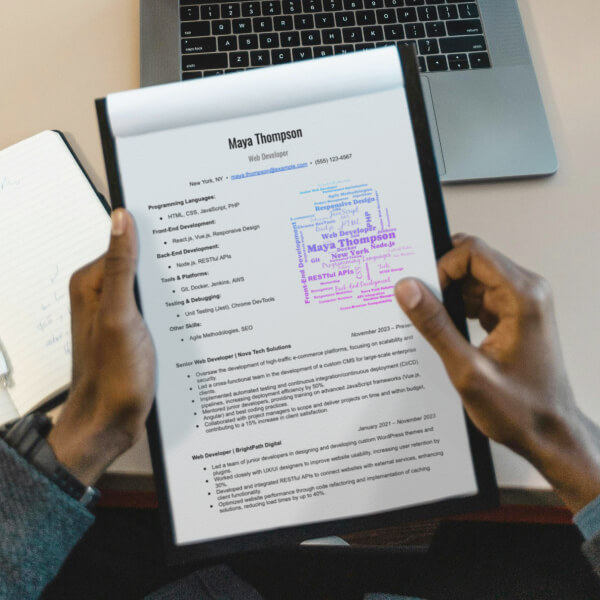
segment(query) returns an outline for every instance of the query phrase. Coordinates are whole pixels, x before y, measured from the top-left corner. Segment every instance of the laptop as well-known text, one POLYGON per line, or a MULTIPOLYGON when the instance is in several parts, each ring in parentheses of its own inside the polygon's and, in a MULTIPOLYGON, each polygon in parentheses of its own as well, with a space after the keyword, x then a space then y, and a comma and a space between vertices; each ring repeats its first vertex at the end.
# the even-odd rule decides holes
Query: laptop
POLYGON ((389 44, 413 46, 417 52, 423 89, 439 174, 442 182, 453 182, 551 175, 557 170, 557 160, 549 127, 516 0, 480 0, 465 2, 435 0, 141 0, 141 85, 145 86, 193 78, 217 76, 228 72, 367 49, 389 44))

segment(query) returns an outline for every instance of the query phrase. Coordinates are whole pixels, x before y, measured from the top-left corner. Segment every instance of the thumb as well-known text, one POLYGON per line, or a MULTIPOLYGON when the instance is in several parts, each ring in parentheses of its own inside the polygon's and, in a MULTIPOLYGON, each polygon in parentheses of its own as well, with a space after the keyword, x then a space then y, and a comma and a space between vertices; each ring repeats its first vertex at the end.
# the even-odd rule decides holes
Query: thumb
POLYGON ((129 213, 124 208, 118 208, 111 213, 111 237, 109 247, 104 257, 104 277, 102 293, 102 302, 105 308, 117 313, 125 311, 135 303, 133 291, 138 254, 137 237, 133 221, 129 213))
POLYGON ((423 283, 415 279, 407 278, 397 283, 395 290, 396 298, 401 308, 423 336, 431 345, 441 358, 450 377, 455 384, 459 381, 461 373, 476 360, 477 351, 469 343, 456 328, 443 305, 423 283))

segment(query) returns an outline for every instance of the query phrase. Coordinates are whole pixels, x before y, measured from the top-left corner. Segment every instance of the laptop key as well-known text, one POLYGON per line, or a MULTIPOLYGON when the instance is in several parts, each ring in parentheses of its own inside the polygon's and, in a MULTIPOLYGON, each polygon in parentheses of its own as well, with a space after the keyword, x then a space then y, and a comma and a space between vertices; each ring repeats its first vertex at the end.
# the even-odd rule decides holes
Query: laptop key
POLYGON ((260 34, 259 38, 260 42, 260 48, 273 48, 279 46, 279 35, 276 33, 267 33, 263 34, 260 34))
POLYGON ((251 20, 248 18, 244 18, 240 19, 236 19, 232 20, 233 33, 238 34, 249 33, 252 31, 251 26, 251 20))
POLYGON ((451 70, 464 70, 469 68, 469 62, 466 54, 449 54, 447 57, 450 69, 451 70))
POLYGON ((221 18, 235 18, 240 16, 240 7, 239 3, 227 3, 221 5, 221 18))
POLYGON ((200 78, 203 76, 202 72, 185 72, 183 73, 182 74, 182 80, 186 80, 200 78))
POLYGON ((272 64, 280 64, 284 63, 291 62, 292 58, 291 57, 291 51, 288 49, 278 49, 276 50, 271 50, 271 58, 272 64))
POLYGON ((243 35, 239 37, 239 48, 246 50, 258 49, 258 36, 255 34, 249 34, 247 35, 243 35))
POLYGON ((383 0, 364 0, 364 5, 365 9, 376 9, 383 8, 383 0))
POLYGON ((269 32, 273 30, 273 26, 271 17, 257 17, 252 20, 253 26, 253 31, 257 33, 265 32, 269 32))
POLYGON ((458 19, 458 11, 456 6, 452 5, 446 5, 444 6, 439 6, 438 9, 439 18, 443 20, 458 19))
POLYGON ((365 41, 369 42, 373 42, 383 40, 383 30, 381 26, 372 26, 363 28, 364 37, 365 41))
POLYGON ((322 30, 322 39, 324 43, 329 44, 337 44, 342 42, 342 35, 341 30, 337 29, 332 29, 328 30, 322 30))
POLYGON ((343 36, 344 42, 349 43, 358 43, 363 41, 363 37, 361 28, 358 27, 354 28, 343 29, 343 36))
POLYGON ((384 25, 394 23, 396 22, 396 18, 395 11, 388 9, 381 9, 376 11, 377 17, 377 23, 384 25))
POLYGON ((302 7, 301 0, 284 0, 282 3, 282 14, 296 14, 302 12, 302 7))
POLYGON ((334 15, 330 13, 318 13, 314 18, 316 27, 321 28, 327 28, 335 26, 335 22, 334 15))
POLYGON ((338 27, 355 26, 356 24, 354 14, 351 12, 341 12, 336 15, 336 24, 338 27))
POLYGON ((220 14, 219 5, 215 4, 211 4, 209 5, 203 5, 200 9, 200 15, 203 20, 209 20, 216 19, 220 18, 220 14))
POLYGON ((228 58, 226 53, 216 53, 212 54, 201 54, 182 56, 182 69, 186 71, 227 68, 228 64, 228 58))
POLYGON ((370 49, 375 47, 375 44, 373 43, 362 43, 360 44, 356 44, 355 47, 356 50, 363 50, 370 49))
POLYGON ((287 47, 300 46, 300 36, 299 32, 285 32, 280 35, 280 42, 283 47, 287 47))
POLYGON ((339 11, 343 9, 342 0, 324 0, 323 3, 323 10, 328 11, 339 11))
POLYGON ((221 75, 224 73, 224 70, 211 70, 209 71, 205 71, 204 73, 204 77, 208 77, 212 76, 221 75))
POLYGON ((181 21, 186 21, 197 20, 200 18, 199 7, 195 6, 186 6, 180 8, 180 13, 181 21))
POLYGON ((409 47, 413 48, 416 53, 418 51, 417 46, 415 41, 400 41, 395 43, 398 48, 405 47, 409 47))
POLYGON ((405 29, 406 37, 414 39, 421 38, 425 38, 425 30, 424 25, 420 23, 414 24, 406 24, 405 29))
POLYGON ((443 21, 438 21, 436 22, 431 22, 425 24, 427 35, 430 37, 442 37, 446 35, 446 27, 443 21))
POLYGON ((252 66, 265 66, 271 64, 269 52, 264 50, 260 50, 256 51, 250 52, 250 61, 252 66))
POLYGON ((313 57, 312 48, 292 48, 292 57, 294 61, 306 60, 313 57))
POLYGON ((210 23, 199 21, 195 22, 183 23, 181 25, 181 35, 184 39, 184 37, 197 37, 206 36, 210 35, 210 23))
POLYGON ((365 10, 363 11, 359 11, 356 16, 357 24, 362 25, 374 25, 376 22, 376 16, 375 11, 371 10, 365 10))
POLYGON ((435 39, 422 39, 424 40, 419 40, 418 45, 420 55, 428 55, 439 54, 440 50, 439 49, 438 41, 435 39))
POLYGON ((261 13, 260 2, 243 2, 241 5, 241 12, 244 17, 252 17, 259 16, 261 13))
POLYGON ((219 51, 228 51, 237 50, 237 39, 235 35, 228 36, 221 36, 217 38, 218 42, 218 47, 219 51))
POLYGON ((249 66, 249 56, 248 52, 243 51, 241 52, 233 52, 229 55, 230 61, 230 67, 244 67, 249 66))
POLYGON ((212 22, 212 35, 225 35, 231 33, 231 22, 228 20, 218 20, 212 22))
POLYGON ((489 68, 491 67, 489 55, 484 52, 479 53, 475 53, 469 54, 469 58, 470 64, 472 69, 485 68, 489 68))
POLYGON ((214 37, 200 37, 198 38, 186 38, 182 40, 182 52, 186 54, 197 53, 216 52, 216 41, 214 37))
POLYGON ((303 9, 305 13, 318 13, 322 11, 322 7, 321 0, 303 0, 303 9))
POLYGON ((404 3, 403 0, 385 0, 385 6, 389 8, 397 8, 403 6, 404 3))
POLYGON ((418 6, 423 5, 425 4, 425 0, 405 0, 405 4, 408 6, 418 6))
POLYGON ((437 11, 435 6, 424 6, 417 9, 418 16, 420 21, 434 21, 438 19, 437 11))
POLYGON ((334 54, 333 47, 331 46, 318 46, 313 49, 315 58, 321 57, 330 56, 334 54))
POLYGON ((302 31, 301 34, 302 44, 306 46, 319 45, 321 42, 320 32, 317 30, 311 30, 309 31, 302 31))
POLYGON ((404 38, 404 32, 402 24, 396 24, 394 25, 388 25, 384 27, 385 36, 386 40, 398 40, 404 38))
POLYGON ((338 55, 341 54, 346 54, 354 51, 354 46, 352 45, 347 44, 345 45, 339 45, 334 47, 334 54, 338 55))
POLYGON ((448 35, 452 36, 461 35, 483 34, 482 22, 478 19, 464 19, 466 20, 449 21, 447 24, 448 35))
POLYGON ((300 30, 305 29, 311 29, 315 27, 313 15, 298 15, 294 17, 294 22, 295 28, 300 30))
POLYGON ((442 53, 469 52, 475 52, 485 50, 487 49, 484 37, 482 36, 468 36, 466 37, 449 37, 440 39, 440 45, 442 53))
POLYGON ((363 8, 363 4, 362 0, 344 0, 344 9, 347 10, 358 10, 363 8))
POLYGON ((397 10, 397 15, 398 21, 404 23, 408 23, 412 22, 417 21, 417 14, 415 8, 402 8, 397 10))
POLYGON ((290 16, 279 16, 274 18, 273 22, 275 30, 280 31, 285 31, 293 29, 293 18, 290 16))
POLYGON ((445 56, 441 55, 435 56, 427 56, 426 61, 428 70, 432 72, 439 71, 448 71, 448 66, 447 61, 445 56))
POLYGON ((464 4, 460 4, 458 7, 460 17, 466 19, 475 18, 479 17, 479 11, 476 3, 468 3, 464 4))
POLYGON ((262 14, 265 16, 272 16, 276 15, 281 14, 281 4, 279 0, 272 0, 268 1, 262 1, 262 14))

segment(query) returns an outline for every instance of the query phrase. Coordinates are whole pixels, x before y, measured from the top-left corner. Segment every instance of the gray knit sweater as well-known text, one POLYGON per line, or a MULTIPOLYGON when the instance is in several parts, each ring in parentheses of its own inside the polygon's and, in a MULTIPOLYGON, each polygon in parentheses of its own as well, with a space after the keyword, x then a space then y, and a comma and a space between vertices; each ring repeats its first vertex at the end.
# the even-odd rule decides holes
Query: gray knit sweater
POLYGON ((43 589, 54 577, 69 553, 94 520, 91 513, 36 470, 2 440, 0 441, 0 598, 10 600, 25 600, 38 597, 43 589))

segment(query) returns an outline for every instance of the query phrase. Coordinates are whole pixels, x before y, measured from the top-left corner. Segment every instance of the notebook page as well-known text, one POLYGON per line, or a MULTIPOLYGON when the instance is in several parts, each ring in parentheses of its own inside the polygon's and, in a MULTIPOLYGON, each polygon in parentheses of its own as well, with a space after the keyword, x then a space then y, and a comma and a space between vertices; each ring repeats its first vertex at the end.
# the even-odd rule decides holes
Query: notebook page
POLYGON ((19 416, 13 403, 10 395, 4 387, 0 385, 0 424, 5 423, 14 419, 19 416))
POLYGON ((58 133, 46 131, 0 152, 0 272, 2 279, 0 290, 0 337, 12 370, 9 393, 19 414, 23 414, 70 383, 71 376, 70 309, 68 287, 70 277, 75 270, 94 259, 106 250, 109 237, 110 219, 95 193, 58 133))

